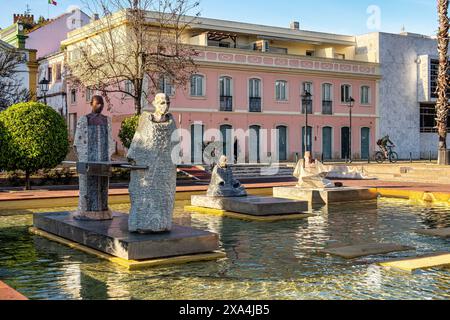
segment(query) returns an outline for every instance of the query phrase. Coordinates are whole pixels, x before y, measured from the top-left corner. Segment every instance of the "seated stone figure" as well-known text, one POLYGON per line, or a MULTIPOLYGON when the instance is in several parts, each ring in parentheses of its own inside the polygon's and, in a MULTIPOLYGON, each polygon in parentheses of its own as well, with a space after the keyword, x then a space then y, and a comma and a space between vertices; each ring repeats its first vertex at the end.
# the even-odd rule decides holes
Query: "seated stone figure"
POLYGON ((315 189, 334 188, 335 184, 331 181, 325 178, 328 173, 324 165, 318 161, 312 159, 310 152, 305 152, 305 159, 299 161, 293 175, 299 179, 298 185, 297 186, 301 188, 311 188, 315 189))
POLYGON ((207 192, 207 196, 216 197, 243 197, 248 195, 245 189, 238 180, 234 180, 231 168, 227 164, 227 157, 223 156, 219 159, 219 162, 213 170, 210 184, 207 192))

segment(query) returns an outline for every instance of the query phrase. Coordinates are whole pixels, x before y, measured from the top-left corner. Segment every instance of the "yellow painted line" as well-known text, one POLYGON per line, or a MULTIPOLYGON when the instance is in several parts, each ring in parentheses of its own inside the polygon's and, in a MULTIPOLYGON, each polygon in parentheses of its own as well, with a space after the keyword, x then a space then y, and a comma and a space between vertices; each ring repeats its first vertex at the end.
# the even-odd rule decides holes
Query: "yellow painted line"
POLYGON ((185 211, 205 214, 219 216, 247 221, 256 222, 271 222, 286 221, 303 219, 316 216, 312 214, 293 214, 289 215, 267 216, 255 216, 244 214, 236 213, 218 209, 213 209, 201 207, 189 206, 184 206, 185 211))
POLYGON ((423 191, 405 190, 401 190, 385 188, 379 188, 378 191, 382 197, 393 198, 399 198, 412 200, 430 203, 450 203, 450 193, 442 192, 429 192, 423 191))
POLYGON ((166 258, 142 261, 128 260, 116 257, 110 255, 60 237, 46 232, 36 228, 32 227, 28 230, 33 234, 40 236, 67 246, 73 249, 75 249, 119 265, 126 268, 131 271, 146 268, 189 263, 195 262, 216 260, 226 258, 226 253, 218 251, 210 253, 166 258))
POLYGON ((390 269, 411 272, 422 269, 438 268, 443 267, 450 267, 450 253, 440 253, 442 254, 437 254, 419 257, 406 259, 396 260, 384 262, 379 264, 381 266, 390 269))

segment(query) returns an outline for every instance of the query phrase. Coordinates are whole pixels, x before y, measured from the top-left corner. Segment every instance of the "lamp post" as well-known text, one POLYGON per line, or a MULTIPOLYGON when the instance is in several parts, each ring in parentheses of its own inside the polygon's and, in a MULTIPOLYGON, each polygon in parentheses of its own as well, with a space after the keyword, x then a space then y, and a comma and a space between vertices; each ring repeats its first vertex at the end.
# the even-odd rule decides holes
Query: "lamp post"
POLYGON ((310 152, 310 145, 308 137, 308 132, 309 126, 308 121, 309 107, 312 101, 312 97, 311 93, 306 90, 305 90, 302 96, 302 103, 305 110, 305 130, 303 138, 305 147, 305 152, 310 152))
POLYGON ((50 83, 45 77, 39 82, 39 86, 40 90, 43 94, 44 100, 44 104, 47 104, 46 95, 46 94, 49 90, 49 83, 50 83))
POLYGON ((349 98, 347 101, 349 109, 349 132, 348 151, 348 162, 351 163, 352 161, 352 110, 354 106, 354 102, 355 102, 354 98, 350 97, 349 98))

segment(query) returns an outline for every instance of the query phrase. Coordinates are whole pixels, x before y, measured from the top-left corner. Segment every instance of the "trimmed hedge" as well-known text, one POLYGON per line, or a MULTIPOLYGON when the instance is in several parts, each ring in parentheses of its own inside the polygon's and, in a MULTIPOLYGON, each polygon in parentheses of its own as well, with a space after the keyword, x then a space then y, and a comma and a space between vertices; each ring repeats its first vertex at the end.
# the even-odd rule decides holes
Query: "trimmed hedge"
POLYGON ((118 136, 122 143, 125 148, 129 149, 133 140, 136 131, 139 123, 139 117, 140 116, 137 115, 127 118, 122 122, 120 131, 119 132, 118 136))
POLYGON ((1 113, 0 114, 0 128, 3 127, 0 156, 0 167, 7 171, 13 171, 20 170, 26 172, 27 182, 26 189, 30 188, 29 179, 30 175, 41 169, 50 169, 55 167, 61 163, 65 158, 69 149, 68 133, 67 126, 63 117, 50 107, 41 103, 35 102, 17 103, 1 113))

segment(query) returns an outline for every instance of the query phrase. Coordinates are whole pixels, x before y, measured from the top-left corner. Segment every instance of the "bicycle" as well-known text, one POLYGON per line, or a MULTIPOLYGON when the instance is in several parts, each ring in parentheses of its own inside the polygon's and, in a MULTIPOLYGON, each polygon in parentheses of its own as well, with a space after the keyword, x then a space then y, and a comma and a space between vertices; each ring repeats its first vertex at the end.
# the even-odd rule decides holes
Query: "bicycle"
POLYGON ((388 157, 386 157, 384 152, 382 151, 380 151, 376 152, 375 157, 376 162, 380 164, 384 163, 387 159, 391 163, 397 163, 399 157, 397 153, 392 150, 395 146, 387 146, 388 152, 388 157))

